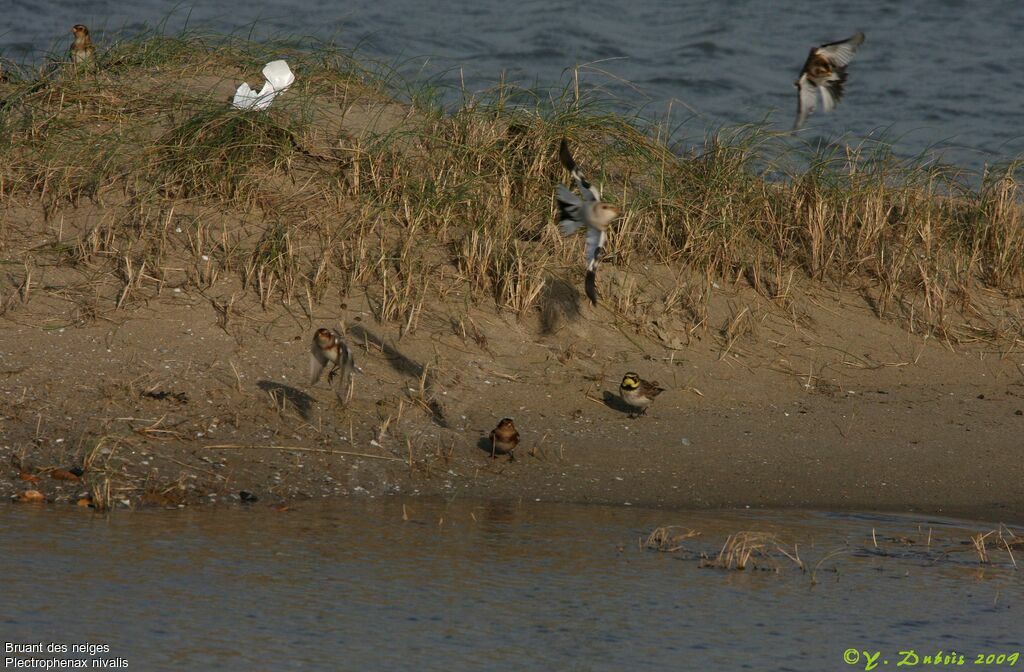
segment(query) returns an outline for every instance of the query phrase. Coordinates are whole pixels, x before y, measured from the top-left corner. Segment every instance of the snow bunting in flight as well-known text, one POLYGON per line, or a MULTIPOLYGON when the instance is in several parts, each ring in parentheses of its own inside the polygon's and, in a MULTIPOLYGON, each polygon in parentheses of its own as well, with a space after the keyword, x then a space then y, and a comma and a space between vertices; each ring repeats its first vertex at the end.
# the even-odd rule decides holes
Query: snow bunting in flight
POLYGON ((566 140, 562 139, 559 152, 560 161, 571 174, 582 197, 577 196, 563 185, 559 184, 556 193, 559 210, 559 226, 562 236, 569 236, 582 227, 587 226, 586 252, 587 270, 585 286, 587 296, 593 305, 597 305, 596 275, 597 265, 604 251, 607 241, 606 228, 622 213, 617 206, 601 202, 599 189, 588 182, 574 160, 568 147, 566 140))
POLYGON ((347 345, 338 331, 321 328, 315 332, 310 349, 310 385, 315 384, 328 364, 333 364, 328 374, 328 383, 332 384, 335 376, 340 374, 341 384, 336 390, 336 394, 344 400, 347 395, 352 372, 359 369, 355 365, 353 356, 347 345))
POLYGON ((865 40, 864 32, 858 32, 846 40, 822 45, 811 49, 798 79, 793 83, 798 90, 798 110, 794 130, 799 129, 809 115, 815 111, 818 97, 820 91, 824 112, 831 112, 842 97, 847 76, 846 67, 852 59, 858 48, 865 40))

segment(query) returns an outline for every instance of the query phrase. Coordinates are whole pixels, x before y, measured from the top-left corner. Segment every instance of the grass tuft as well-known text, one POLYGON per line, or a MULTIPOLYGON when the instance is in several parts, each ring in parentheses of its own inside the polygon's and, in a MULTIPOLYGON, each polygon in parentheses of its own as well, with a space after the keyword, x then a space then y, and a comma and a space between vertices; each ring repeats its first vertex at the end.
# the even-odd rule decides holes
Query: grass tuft
POLYGON ((571 291, 581 280, 583 237, 561 238, 554 225, 553 185, 570 180, 556 159, 559 140, 567 137, 587 174, 626 214, 614 227, 600 279, 607 306, 640 333, 664 333, 666 323, 720 331, 724 356, 754 336, 766 309, 799 319, 801 289, 815 284, 857 291, 880 319, 896 320, 912 331, 955 341, 1021 337, 1024 332, 1015 304, 1024 294, 1024 211, 1018 162, 972 176, 920 158, 901 161, 884 145, 809 147, 757 125, 721 130, 684 154, 673 150, 669 126, 610 111, 606 104, 573 88, 544 94, 501 85, 447 107, 433 82, 416 83, 327 43, 252 43, 230 38, 149 33, 110 45, 89 69, 54 68, 42 74, 10 77, 0 107, 0 196, 7 207, 42 208, 44 228, 29 217, 2 223, 4 233, 45 240, 50 222, 60 222, 63 253, 37 239, 22 251, 46 265, 74 265, 89 284, 87 316, 102 315, 102 302, 122 307, 167 283, 204 290, 242 272, 245 287, 265 308, 271 300, 296 301, 311 315, 334 287, 368 295, 378 318, 410 332, 432 306, 457 295, 523 316, 549 309, 555 294, 566 298, 558 313, 575 319, 584 313, 571 291), (241 80, 257 83, 263 62, 286 55, 298 81, 264 113, 231 109, 230 95, 241 80), (766 305, 735 306, 726 324, 709 320, 708 303, 717 287, 746 282, 766 305))

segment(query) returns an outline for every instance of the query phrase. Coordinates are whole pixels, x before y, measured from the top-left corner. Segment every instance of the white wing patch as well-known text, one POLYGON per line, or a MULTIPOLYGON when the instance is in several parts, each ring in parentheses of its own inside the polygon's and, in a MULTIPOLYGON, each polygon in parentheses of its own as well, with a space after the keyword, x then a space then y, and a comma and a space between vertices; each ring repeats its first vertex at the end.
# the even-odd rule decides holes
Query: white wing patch
POLYGON ((600 202, 601 199, 600 192, 597 186, 586 181, 580 173, 577 180, 582 197, 584 201, 600 202))
POLYGON ((833 65, 843 67, 849 64, 856 52, 859 46, 864 42, 865 36, 863 32, 858 32, 854 36, 843 41, 824 45, 820 47, 818 51, 827 57, 833 65))
MULTIPOLYGON (((821 94, 823 112, 829 113, 833 111, 837 102, 833 95, 831 90, 827 84, 823 86, 815 87, 821 94)), ((826 81, 836 81, 840 79, 833 75, 826 81)))
POLYGON ((798 82, 798 87, 799 88, 797 118, 793 129, 799 129, 803 124, 808 116, 815 111, 817 104, 817 95, 819 87, 814 84, 806 74, 802 74, 798 82))

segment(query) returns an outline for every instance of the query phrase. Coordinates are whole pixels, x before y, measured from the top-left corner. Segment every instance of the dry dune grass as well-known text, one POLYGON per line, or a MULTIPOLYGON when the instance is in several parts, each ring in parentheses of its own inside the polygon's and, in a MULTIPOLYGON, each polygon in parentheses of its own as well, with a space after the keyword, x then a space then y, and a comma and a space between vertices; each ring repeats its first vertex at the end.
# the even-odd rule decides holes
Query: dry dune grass
MULTIPOLYGON (((614 233, 602 288, 607 306, 635 329, 664 337, 665 324, 707 327, 708 299, 715 282, 747 282, 775 308, 799 321, 799 286, 812 282, 857 289, 878 315, 951 340, 1021 338, 1024 325, 1017 300, 1024 289, 1024 212, 1016 163, 982 175, 976 189, 958 172, 850 148, 830 154, 802 152, 791 170, 778 156, 787 139, 751 128, 711 136, 700 150, 678 157, 663 141, 666 129, 612 113, 569 92, 550 102, 508 87, 466 98, 454 109, 443 108, 430 88, 403 86, 393 72, 360 64, 348 54, 325 45, 262 44, 190 36, 148 35, 112 45, 91 69, 52 68, 45 74, 6 83, 0 108, 0 195, 7 211, 0 233, 7 247, 21 243, 25 269, 2 298, 2 311, 31 300, 35 265, 60 266, 78 279, 63 291, 85 321, 112 309, 125 310, 168 287, 203 289, 231 277, 260 300, 298 306, 307 313, 336 293, 365 292, 377 318, 414 331, 426 305, 491 302, 518 315, 549 308, 553 289, 578 285, 579 240, 561 240, 553 224, 552 186, 565 178, 554 155, 559 139, 566 136, 608 199, 626 206, 614 233), (226 101, 240 78, 255 80, 264 61, 286 56, 299 80, 266 114, 231 110, 226 101)), ((754 314, 739 307, 721 330, 724 352, 757 325, 754 314)), ((564 318, 579 314, 570 305, 559 310, 564 318)))

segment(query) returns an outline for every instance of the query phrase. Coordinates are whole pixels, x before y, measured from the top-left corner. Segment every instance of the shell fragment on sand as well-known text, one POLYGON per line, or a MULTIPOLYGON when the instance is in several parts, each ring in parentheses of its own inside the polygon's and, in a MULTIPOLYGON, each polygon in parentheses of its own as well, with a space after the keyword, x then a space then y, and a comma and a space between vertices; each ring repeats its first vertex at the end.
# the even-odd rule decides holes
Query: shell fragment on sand
POLYGON ((276 96, 286 90, 295 81, 295 77, 287 64, 283 59, 267 63, 262 72, 266 80, 261 90, 257 93, 244 81, 237 89, 232 102, 232 106, 238 109, 248 109, 263 110, 269 107, 276 96))

